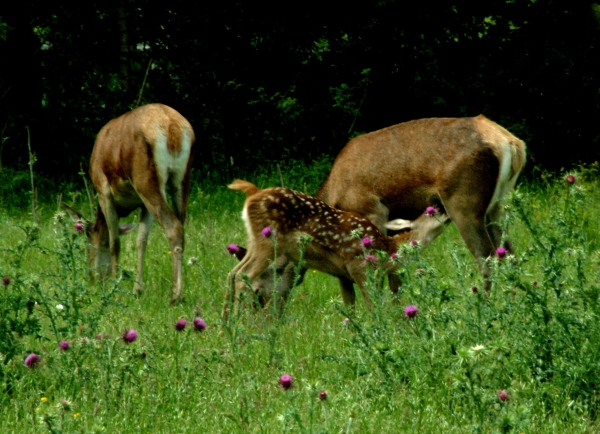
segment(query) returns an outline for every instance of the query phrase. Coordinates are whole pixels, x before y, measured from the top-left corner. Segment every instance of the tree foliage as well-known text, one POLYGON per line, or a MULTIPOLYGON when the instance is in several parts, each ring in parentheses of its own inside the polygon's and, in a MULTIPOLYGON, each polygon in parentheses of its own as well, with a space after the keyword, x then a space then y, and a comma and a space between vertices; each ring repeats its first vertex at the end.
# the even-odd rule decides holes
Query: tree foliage
POLYGON ((147 3, 131 0, 62 4, 34 1, 19 2, 0 13, 0 127, 1 165, 23 168, 27 162, 26 125, 31 129, 32 147, 38 158, 37 167, 49 174, 75 174, 82 162, 86 166, 96 133, 109 120, 136 106, 142 89, 140 103, 161 102, 174 107, 193 123, 198 139, 196 164, 228 171, 231 166, 249 168, 291 158, 312 159, 324 154, 335 155, 350 137, 414 118, 487 115, 526 141, 534 161, 551 168, 580 161, 590 162, 598 159, 599 84, 598 6, 589 1, 545 0, 492 0, 485 2, 405 2, 391 0, 353 6, 341 3, 335 8, 311 2, 281 9, 232 1, 147 3))

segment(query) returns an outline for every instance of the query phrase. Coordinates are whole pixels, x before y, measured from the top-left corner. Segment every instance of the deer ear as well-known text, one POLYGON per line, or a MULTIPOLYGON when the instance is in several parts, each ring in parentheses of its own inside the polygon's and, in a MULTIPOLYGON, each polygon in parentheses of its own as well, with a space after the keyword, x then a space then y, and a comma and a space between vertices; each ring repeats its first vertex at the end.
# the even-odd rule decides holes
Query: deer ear
POLYGON ((387 229, 394 230, 398 231, 406 229, 411 229, 412 225, 412 221, 400 219, 396 219, 385 223, 385 225, 384 225, 387 229))
POLYGON ((86 226, 90 226, 90 222, 81 214, 66 204, 65 203, 61 203, 62 206, 67 212, 71 218, 71 219, 75 221, 79 221, 83 222, 86 226))
POLYGON ((137 224, 121 224, 119 227, 119 234, 122 235, 127 234, 134 230, 137 226, 137 224))

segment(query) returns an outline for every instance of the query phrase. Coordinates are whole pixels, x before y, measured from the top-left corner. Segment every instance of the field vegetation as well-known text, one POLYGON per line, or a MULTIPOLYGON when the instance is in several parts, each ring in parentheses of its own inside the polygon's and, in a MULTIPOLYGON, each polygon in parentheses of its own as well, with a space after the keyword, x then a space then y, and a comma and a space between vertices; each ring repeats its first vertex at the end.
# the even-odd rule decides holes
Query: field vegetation
MULTIPOLYGON (((5 433, 197 432, 332 433, 396 432, 443 433, 591 433, 600 430, 597 419, 600 406, 600 289, 599 190, 595 165, 556 175, 532 170, 506 202, 508 228, 517 253, 491 258, 493 289, 486 293, 475 261, 452 224, 426 251, 409 244, 398 251, 403 285, 397 297, 392 296, 373 265, 368 284, 375 308, 370 312, 359 297, 355 310, 342 305, 336 278, 310 271, 302 284, 296 287, 280 318, 270 308, 255 310, 247 303, 241 314, 222 322, 221 313, 227 275, 237 262, 225 249, 231 243, 247 245, 240 213, 244 196, 225 188, 232 178, 196 169, 186 231, 185 301, 169 307, 171 264, 165 235, 156 223, 152 231, 145 264, 146 288, 141 296, 134 295, 135 235, 123 238, 120 279, 103 284, 89 282, 86 254, 87 239, 57 205, 58 190, 49 185, 40 188, 39 223, 33 223, 27 187, 15 191, 4 178, 0 211, 0 428, 5 433)), ((261 187, 282 185, 313 194, 327 173, 331 160, 311 164, 295 163, 244 176, 261 187)), ((89 216, 88 196, 82 188, 67 185, 73 191, 62 199, 89 216)))

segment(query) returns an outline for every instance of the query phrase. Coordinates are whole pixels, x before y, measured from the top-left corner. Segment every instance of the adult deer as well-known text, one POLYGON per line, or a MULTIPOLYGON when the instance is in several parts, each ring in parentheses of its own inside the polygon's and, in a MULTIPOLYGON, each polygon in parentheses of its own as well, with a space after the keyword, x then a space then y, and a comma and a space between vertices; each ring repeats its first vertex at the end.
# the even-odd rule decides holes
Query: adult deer
MULTIPOLYGON (((372 221, 380 230, 385 231, 385 222, 401 217, 419 221, 422 225, 414 225, 409 238, 420 241, 426 247, 443 231, 445 219, 426 219, 423 214, 430 205, 454 221, 467 246, 477 260, 485 278, 485 288, 490 289, 489 270, 485 260, 502 244, 500 220, 503 216, 501 201, 512 190, 525 163, 526 152, 524 143, 501 126, 480 115, 466 118, 433 118, 410 121, 356 137, 346 144, 336 159, 328 177, 318 191, 316 197, 338 209, 357 212, 372 221)), ((257 281, 257 286, 264 286, 263 292, 272 291, 272 269, 257 281)), ((280 264, 278 270, 284 270, 283 276, 291 274, 287 267, 280 264)), ((399 281, 392 279, 391 290, 397 291, 399 281)), ((512 252, 510 242, 504 241, 505 247, 512 252)), ((342 288, 349 283, 341 281, 342 288)))
MULTIPOLYGON (((310 242, 306 243, 303 258, 305 268, 318 270, 339 277, 342 284, 342 296, 345 303, 355 304, 354 282, 359 286, 366 304, 371 305, 365 286, 365 269, 368 261, 377 261, 376 256, 365 254, 372 250, 383 251, 390 256, 382 265, 387 274, 400 265, 390 258, 397 251, 399 244, 409 240, 405 232, 389 238, 370 221, 356 213, 340 211, 313 197, 285 188, 272 188, 261 190, 247 181, 236 180, 228 188, 244 192, 247 196, 242 214, 248 236, 248 249, 244 257, 229 274, 222 317, 227 318, 230 304, 237 312, 239 294, 248 288, 241 276, 246 275, 251 283, 265 272, 271 264, 276 247, 278 255, 291 263, 298 263, 300 259, 299 236, 310 235, 310 242), (352 235, 353 230, 361 234, 362 240, 352 235)), ((412 222, 402 220, 392 223, 400 229, 409 228, 412 222)), ((281 297, 288 297, 285 292, 281 297)))
POLYGON ((90 267, 103 278, 111 274, 113 278, 117 278, 120 247, 119 233, 132 229, 126 226, 119 226, 119 218, 127 216, 136 209, 142 208, 136 245, 138 251, 137 274, 134 290, 139 291, 143 288, 143 262, 151 224, 155 218, 165 231, 169 243, 172 260, 172 303, 183 295, 182 266, 184 247, 184 227, 190 190, 190 174, 192 149, 195 138, 191 124, 176 110, 161 104, 147 104, 108 122, 99 132, 92 153, 89 172, 98 196, 99 204, 95 223, 88 225, 90 267), (167 190, 170 194, 173 208, 167 203, 167 190))

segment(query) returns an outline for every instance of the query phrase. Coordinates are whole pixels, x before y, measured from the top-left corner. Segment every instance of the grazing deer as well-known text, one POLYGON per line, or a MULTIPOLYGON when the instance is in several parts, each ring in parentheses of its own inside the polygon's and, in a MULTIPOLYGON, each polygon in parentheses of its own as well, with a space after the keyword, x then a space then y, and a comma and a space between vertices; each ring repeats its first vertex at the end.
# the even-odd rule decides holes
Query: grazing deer
MULTIPOLYGON (((317 192, 317 198, 338 209, 357 212, 372 221, 381 231, 385 231, 385 222, 401 217, 420 220, 421 225, 416 225, 408 236, 412 240, 419 240, 424 247, 443 231, 444 223, 453 220, 467 246, 477 260, 484 276, 486 289, 490 289, 490 271, 485 261, 503 243, 500 222, 503 216, 501 200, 512 191, 525 162, 526 152, 524 142, 499 125, 480 115, 466 118, 434 118, 414 120, 355 137, 342 150, 336 159, 328 177, 317 192), (426 208, 431 206, 449 218, 421 219, 426 208)), ((272 291, 271 275, 267 272, 260 282, 266 292, 272 291)), ((390 275, 390 288, 396 293, 399 282, 390 275)), ((504 241, 507 250, 512 251, 511 243, 504 241)))
MULTIPOLYGON (((371 303, 364 284, 366 263, 365 242, 353 236, 351 232, 356 231, 369 239, 368 248, 392 254, 396 252, 400 243, 406 242, 408 238, 404 232, 389 238, 371 222, 357 213, 340 211, 313 197, 285 188, 272 188, 261 190, 247 181, 237 180, 228 186, 231 189, 241 191, 247 195, 242 215, 248 235, 248 249, 245 256, 228 275, 227 290, 222 316, 227 319, 229 306, 233 303, 237 312, 239 294, 246 289, 246 284, 240 277, 245 274, 251 283, 265 272, 274 256, 276 243, 277 254, 292 263, 298 263, 300 259, 299 237, 303 234, 309 235, 311 240, 306 246, 303 258, 305 268, 321 271, 339 278, 342 285, 342 296, 345 304, 355 304, 354 282, 358 284, 366 304, 370 307, 371 303)), ((387 274, 399 266, 390 259, 384 264, 384 269, 387 274)), ((400 220, 394 223, 399 229, 410 228, 411 222, 400 220)))
POLYGON ((138 108, 110 121, 99 131, 92 153, 89 172, 98 195, 99 202, 95 224, 88 226, 90 267, 103 278, 111 274, 113 278, 117 278, 120 247, 119 234, 131 231, 131 226, 119 225, 119 218, 127 216, 135 209, 142 208, 137 239, 138 260, 136 282, 133 290, 140 291, 143 286, 143 261, 151 224, 155 218, 165 231, 169 244, 172 260, 172 303, 183 295, 182 266, 184 247, 184 227, 190 190, 190 175, 192 148, 195 138, 191 124, 179 113, 170 107, 160 104, 150 104, 138 108), (171 194, 172 210, 167 201, 167 192, 171 194))

